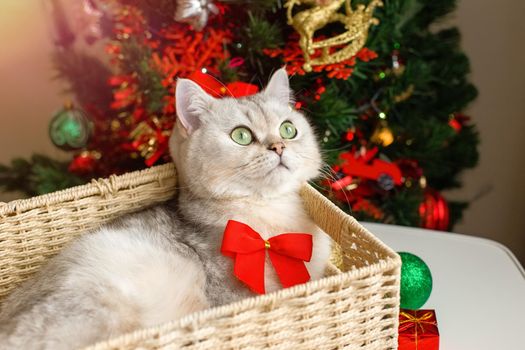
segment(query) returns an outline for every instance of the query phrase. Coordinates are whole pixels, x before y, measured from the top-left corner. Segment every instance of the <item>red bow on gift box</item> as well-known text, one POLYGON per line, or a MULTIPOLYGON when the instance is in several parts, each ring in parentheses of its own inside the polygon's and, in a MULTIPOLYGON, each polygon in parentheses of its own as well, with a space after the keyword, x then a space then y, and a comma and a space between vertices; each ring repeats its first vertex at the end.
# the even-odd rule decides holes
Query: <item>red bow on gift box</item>
POLYGON ((201 86, 206 92, 212 96, 217 98, 224 97, 234 97, 236 98, 245 96, 252 95, 258 92, 259 88, 255 85, 250 84, 242 82, 235 82, 224 85, 212 76, 208 74, 203 73, 200 71, 196 71, 190 75, 189 79, 195 82, 201 86))
POLYGON ((221 250, 223 255, 230 257, 234 260, 234 275, 256 293, 265 294, 264 277, 265 258, 267 251, 281 283, 285 287, 290 287, 310 280, 310 275, 303 261, 310 261, 312 253, 312 235, 303 233, 287 233, 275 236, 266 241, 255 231, 249 226, 240 222, 229 220, 225 229, 221 250))

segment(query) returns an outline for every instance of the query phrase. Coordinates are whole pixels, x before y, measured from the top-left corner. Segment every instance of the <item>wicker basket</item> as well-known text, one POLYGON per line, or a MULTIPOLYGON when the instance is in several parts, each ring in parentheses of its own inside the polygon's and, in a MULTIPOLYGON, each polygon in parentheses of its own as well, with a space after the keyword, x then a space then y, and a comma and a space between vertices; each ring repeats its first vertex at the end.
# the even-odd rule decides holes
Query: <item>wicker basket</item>
MULTIPOLYGON (((344 213, 308 185, 301 190, 307 210, 316 223, 342 247, 342 273, 266 295, 251 298, 228 305, 199 312, 155 328, 141 330, 94 345, 89 349, 270 349, 337 349, 384 350, 397 348, 397 337, 400 273, 400 258, 352 218, 344 213)), ((0 304, 15 287, 35 273, 45 261, 53 256, 71 239, 118 216, 167 200, 174 195, 176 179, 174 165, 168 164, 146 170, 94 181, 90 184, 26 200, 20 200, 0 205, 0 304)))

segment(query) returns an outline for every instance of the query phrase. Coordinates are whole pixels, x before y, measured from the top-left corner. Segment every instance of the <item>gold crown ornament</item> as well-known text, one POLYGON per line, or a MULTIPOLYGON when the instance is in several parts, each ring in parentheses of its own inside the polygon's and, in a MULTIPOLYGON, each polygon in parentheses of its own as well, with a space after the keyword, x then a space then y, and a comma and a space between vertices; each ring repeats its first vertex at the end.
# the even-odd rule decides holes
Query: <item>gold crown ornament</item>
POLYGON ((292 25, 300 35, 299 44, 303 52, 305 62, 303 66, 305 71, 310 72, 313 66, 337 63, 353 57, 363 47, 366 42, 370 25, 379 25, 379 20, 373 17, 374 8, 383 6, 382 0, 371 0, 368 6, 359 3, 354 11, 351 5, 351 0, 287 0, 285 6, 287 13, 288 24, 292 25), (344 27, 346 31, 333 37, 314 41, 315 32, 333 22, 340 22, 344 27), (313 6, 293 14, 293 8, 298 5, 310 5, 313 6), (312 57, 316 49, 321 49, 321 55, 317 57, 312 57), (344 3, 344 12, 339 12, 344 3))

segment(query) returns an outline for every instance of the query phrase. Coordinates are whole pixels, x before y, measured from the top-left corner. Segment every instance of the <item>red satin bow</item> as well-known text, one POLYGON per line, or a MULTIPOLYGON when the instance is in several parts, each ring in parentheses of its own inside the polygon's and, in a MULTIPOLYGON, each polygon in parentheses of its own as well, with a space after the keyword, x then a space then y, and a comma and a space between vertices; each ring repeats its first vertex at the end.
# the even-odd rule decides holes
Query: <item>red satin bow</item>
POLYGON ((190 75, 188 79, 192 80, 201 86, 206 92, 214 97, 218 98, 223 97, 234 97, 236 98, 245 96, 252 95, 258 92, 258 86, 242 82, 236 82, 230 83, 225 86, 216 79, 210 75, 203 73, 200 71, 196 71, 190 75))
POLYGON ((290 287, 310 280, 310 275, 303 261, 310 261, 312 253, 312 235, 303 233, 287 233, 272 237, 267 241, 263 240, 261 236, 248 225, 230 219, 225 228, 221 250, 223 255, 230 257, 234 260, 234 273, 237 278, 246 284, 254 293, 265 294, 264 273, 266 250, 268 250, 269 257, 283 287, 290 287))

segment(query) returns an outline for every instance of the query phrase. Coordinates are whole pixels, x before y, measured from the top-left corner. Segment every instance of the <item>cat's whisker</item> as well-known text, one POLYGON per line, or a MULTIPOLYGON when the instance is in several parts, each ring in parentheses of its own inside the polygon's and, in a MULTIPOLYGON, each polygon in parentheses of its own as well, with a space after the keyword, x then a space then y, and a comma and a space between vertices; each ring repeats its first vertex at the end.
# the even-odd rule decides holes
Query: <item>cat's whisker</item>
POLYGON ((325 148, 320 150, 320 152, 325 154, 327 153, 334 152, 338 152, 346 149, 350 149, 354 146, 350 144, 339 147, 329 149, 325 148))
MULTIPOLYGON (((321 160, 321 167, 318 169, 321 175, 320 178, 335 182, 339 180, 334 176, 336 175, 331 166, 326 162, 321 160)), ((343 196, 344 194, 346 204, 350 207, 351 207, 350 200, 346 191, 342 190, 343 196)), ((324 189, 325 191, 328 187, 330 195, 331 194, 335 193, 334 192, 333 188, 331 186, 325 187, 319 186, 320 189, 324 189)), ((302 155, 303 158, 309 161, 316 161, 318 160, 304 155, 302 155)))

